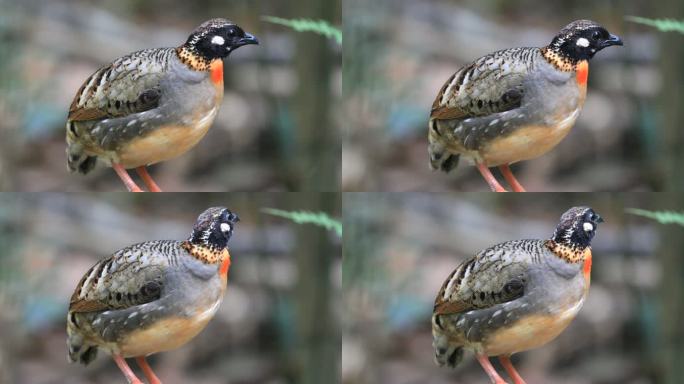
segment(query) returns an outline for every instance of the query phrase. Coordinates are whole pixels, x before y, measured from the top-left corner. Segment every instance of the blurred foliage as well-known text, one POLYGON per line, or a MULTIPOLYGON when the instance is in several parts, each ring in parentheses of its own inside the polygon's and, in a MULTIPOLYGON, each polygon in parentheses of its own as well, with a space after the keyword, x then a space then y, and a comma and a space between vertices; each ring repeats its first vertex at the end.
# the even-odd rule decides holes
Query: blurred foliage
POLYGON ((640 209, 628 208, 626 212, 636 215, 656 220, 657 221, 662 224, 676 224, 684 226, 684 213, 680 212, 668 211, 651 211, 640 209))
POLYGON ((331 25, 326 21, 322 20, 296 19, 287 19, 270 16, 264 16, 263 19, 270 22, 289 27, 298 32, 314 32, 335 40, 338 44, 342 44, 342 33, 340 29, 331 25))
POLYGON ((677 20, 671 19, 650 19, 641 17, 631 16, 626 16, 625 19, 633 22, 654 27, 663 32, 668 32, 673 31, 678 32, 684 34, 684 21, 677 20))
POLYGON ((292 211, 287 211, 269 208, 262 209, 262 211, 268 214, 289 219, 298 224, 313 224, 327 229, 328 230, 332 230, 340 237, 342 237, 342 223, 338 220, 332 218, 327 214, 323 212, 292 211))

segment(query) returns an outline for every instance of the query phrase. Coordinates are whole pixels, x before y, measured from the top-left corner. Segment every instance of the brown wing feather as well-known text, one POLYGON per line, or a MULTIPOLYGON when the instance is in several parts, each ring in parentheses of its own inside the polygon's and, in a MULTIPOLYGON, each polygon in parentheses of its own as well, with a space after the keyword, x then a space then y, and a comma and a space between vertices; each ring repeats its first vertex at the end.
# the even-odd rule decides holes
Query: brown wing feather
POLYGON ((159 298, 164 279, 164 272, 167 265, 163 263, 149 263, 145 265, 138 261, 129 261, 130 254, 128 250, 124 249, 94 265, 83 277, 77 286, 70 300, 69 311, 74 312, 90 312, 125 308, 150 302, 159 298), (97 284, 102 279, 104 284, 97 284))
POLYGON ((461 109, 444 106, 440 104, 440 102, 444 95, 449 85, 454 79, 462 71, 458 71, 451 76, 444 84, 441 89, 434 101, 432 105, 430 118, 440 120, 454 119, 461 118, 467 116, 467 113, 461 109))
POLYGON ((86 109, 77 108, 69 111, 68 119, 72 121, 78 121, 97 120, 111 117, 113 116, 103 110, 94 108, 86 109))
POLYGON ((477 258, 471 258, 460 265, 452 272, 444 282, 436 298, 433 310, 434 314, 439 314, 439 315, 463 312, 473 308, 472 303, 464 300, 459 300, 457 296, 449 295, 445 299, 445 292, 450 282, 455 279, 452 285, 455 287, 459 286, 465 275, 467 269, 472 268, 477 258))
POLYGON ((160 98, 159 84, 166 70, 166 61, 173 53, 173 49, 155 49, 136 52, 118 59, 111 64, 100 68, 87 78, 73 99, 69 109, 69 120, 76 121, 94 120, 124 116, 134 113, 141 112, 157 107, 160 98))
POLYGON ((439 315, 460 313, 471 310, 485 308, 516 299, 523 294, 526 282, 526 274, 525 267, 519 263, 508 263, 501 260, 488 249, 461 264, 457 269, 453 271, 445 281, 435 301, 434 313, 439 315))
POLYGON ((468 117, 468 113, 458 108, 448 107, 438 107, 433 109, 431 115, 431 119, 442 120, 458 119, 468 117))
POLYGON ((449 78, 442 87, 432 105, 431 112, 431 120, 440 120, 463 119, 471 117, 484 116, 506 111, 519 107, 523 97, 523 83, 529 71, 530 56, 537 53, 537 48, 516 48, 497 52, 482 57, 470 64, 460 69, 449 78))
POLYGON ((434 314, 440 315, 449 314, 460 313, 476 308, 472 304, 464 301, 459 301, 451 302, 447 301, 443 301, 435 305, 434 310, 434 314))
POLYGON ((90 300, 77 300, 77 301, 70 303, 69 311, 73 312, 77 312, 81 313, 86 312, 95 312, 112 309, 114 308, 106 303, 100 301, 90 300))

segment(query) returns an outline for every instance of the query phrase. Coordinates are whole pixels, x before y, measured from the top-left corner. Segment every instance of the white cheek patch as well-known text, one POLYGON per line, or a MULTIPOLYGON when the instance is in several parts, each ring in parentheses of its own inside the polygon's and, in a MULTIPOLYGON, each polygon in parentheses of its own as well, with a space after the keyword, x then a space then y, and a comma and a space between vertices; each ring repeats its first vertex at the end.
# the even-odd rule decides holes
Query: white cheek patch
POLYGON ((585 38, 580 38, 576 41, 576 45, 582 47, 588 47, 589 45, 589 41, 585 38))
POLYGON ((217 35, 212 38, 211 43, 217 45, 224 45, 225 41, 223 37, 217 35))
POLYGON ((221 223, 220 227, 221 231, 225 233, 225 232, 229 232, 231 229, 231 225, 226 223, 221 223))
POLYGON ((585 232, 589 232, 593 231, 594 227, 593 224, 586 222, 584 223, 583 224, 583 228, 585 232))

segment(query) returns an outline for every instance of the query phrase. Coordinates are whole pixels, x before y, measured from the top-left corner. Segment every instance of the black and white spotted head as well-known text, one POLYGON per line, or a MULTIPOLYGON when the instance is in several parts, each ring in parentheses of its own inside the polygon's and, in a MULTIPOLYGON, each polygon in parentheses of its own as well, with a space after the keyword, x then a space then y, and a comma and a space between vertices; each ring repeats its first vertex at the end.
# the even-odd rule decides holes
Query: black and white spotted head
POLYGON ((195 29, 190 35, 184 46, 199 56, 209 61, 226 57, 234 50, 242 46, 252 44, 259 44, 258 39, 227 19, 217 18, 205 22, 195 29))
POLYGON ((604 221, 591 207, 573 207, 567 211, 562 215, 559 223, 553 235, 552 240, 560 244, 581 248, 585 248, 589 246, 596 232, 599 223, 604 221))
POLYGON ((228 209, 224 207, 212 207, 204 211, 198 218, 193 228, 193 231, 189 239, 190 243, 208 246, 214 248, 225 248, 233 233, 235 225, 239 220, 239 216, 228 209))
POLYGON ((623 45, 622 40, 618 36, 611 34, 603 27, 597 23, 589 20, 577 20, 564 27, 554 38, 549 47, 562 56, 575 61, 591 59, 595 53, 607 47, 615 45, 623 45))

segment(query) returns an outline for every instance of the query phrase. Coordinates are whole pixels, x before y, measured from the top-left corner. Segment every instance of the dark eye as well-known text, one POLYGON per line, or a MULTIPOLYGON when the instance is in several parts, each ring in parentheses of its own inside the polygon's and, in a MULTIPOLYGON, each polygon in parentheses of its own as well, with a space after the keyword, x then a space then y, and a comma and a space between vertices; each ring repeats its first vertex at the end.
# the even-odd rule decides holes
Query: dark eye
POLYGON ((598 31, 594 31, 591 36, 594 41, 596 41, 600 39, 601 35, 602 34, 598 31))
POLYGON ((232 37, 236 35, 236 30, 231 28, 231 29, 228 30, 228 36, 232 37))

